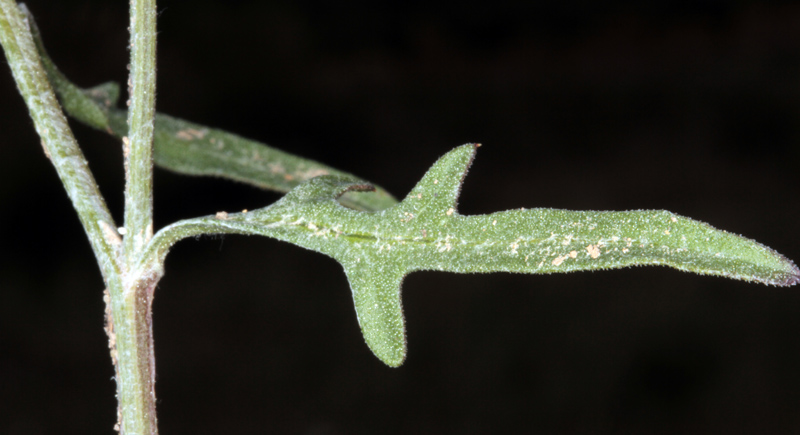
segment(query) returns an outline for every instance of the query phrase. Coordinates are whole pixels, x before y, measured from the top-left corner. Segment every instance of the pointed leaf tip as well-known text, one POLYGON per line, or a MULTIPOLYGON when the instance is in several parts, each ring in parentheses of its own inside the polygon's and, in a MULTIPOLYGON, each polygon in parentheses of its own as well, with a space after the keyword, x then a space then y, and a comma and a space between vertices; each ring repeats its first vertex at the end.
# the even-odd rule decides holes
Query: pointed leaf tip
POLYGON ((450 209, 455 210, 463 181, 474 158, 479 144, 465 144, 454 149, 444 155, 431 167, 399 206, 405 211, 411 208, 422 214, 422 211, 416 208, 422 204, 426 213, 436 213, 450 209))
MULTIPOLYGON (((781 285, 787 287, 796 285, 796 284, 800 283, 800 268, 796 265, 792 263, 792 267, 790 271, 789 275, 786 279, 781 285)), ((786 260, 789 261, 791 264, 791 260, 786 260)))

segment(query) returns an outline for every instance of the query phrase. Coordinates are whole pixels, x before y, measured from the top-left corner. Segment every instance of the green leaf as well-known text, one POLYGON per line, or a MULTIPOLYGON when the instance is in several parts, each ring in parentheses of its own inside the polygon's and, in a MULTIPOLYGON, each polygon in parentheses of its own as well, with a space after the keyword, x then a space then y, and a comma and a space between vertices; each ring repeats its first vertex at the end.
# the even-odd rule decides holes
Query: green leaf
POLYGON ((477 145, 464 145, 453 150, 439 160, 400 204, 378 212, 357 211, 341 206, 336 199, 346 192, 368 190, 369 186, 351 178, 327 176, 315 178, 297 187, 272 206, 246 213, 225 214, 179 222, 159 232, 152 245, 164 255, 171 244, 182 238, 207 233, 231 233, 258 234, 283 240, 332 257, 342 264, 350 282, 359 322, 368 345, 380 359, 390 366, 399 366, 407 355, 400 294, 403 277, 414 270, 437 270, 464 273, 511 272, 526 273, 553 273, 618 268, 639 265, 664 265, 687 271, 780 286, 794 285, 800 278, 800 271, 792 262, 773 250, 752 240, 716 229, 706 224, 665 211, 628 211, 624 212, 574 211, 541 208, 514 210, 475 216, 460 215, 456 208, 461 184, 476 150, 477 145))
MULTIPOLYGON (((162 114, 157 114, 155 124, 155 162, 159 167, 188 175, 217 176, 249 184, 260 188, 286 193, 306 180, 322 175, 337 175, 356 179, 355 176, 309 159, 303 158, 227 132, 188 122, 162 114)), ((369 195, 355 193, 347 195, 342 202, 349 207, 364 210, 378 210, 388 208, 398 202, 383 188, 376 188, 376 193, 369 195)))
MULTIPOLYGON (((287 192, 307 180, 321 175, 333 175, 356 178, 351 174, 331 167, 222 130, 216 129, 157 113, 155 117, 153 158, 156 165, 161 168, 188 175, 220 177, 249 184, 260 188, 281 192, 287 192)), ((59 71, 46 52, 40 35, 31 16, 28 16, 35 42, 48 77, 67 114, 77 120, 92 127, 121 138, 128 134, 127 111, 115 108, 119 95, 119 86, 111 81, 89 89, 82 89, 73 84, 59 71)), ((361 210, 380 210, 396 205, 396 199, 382 188, 376 186, 376 191, 369 195, 353 192, 342 198, 341 202, 349 207, 361 210)))

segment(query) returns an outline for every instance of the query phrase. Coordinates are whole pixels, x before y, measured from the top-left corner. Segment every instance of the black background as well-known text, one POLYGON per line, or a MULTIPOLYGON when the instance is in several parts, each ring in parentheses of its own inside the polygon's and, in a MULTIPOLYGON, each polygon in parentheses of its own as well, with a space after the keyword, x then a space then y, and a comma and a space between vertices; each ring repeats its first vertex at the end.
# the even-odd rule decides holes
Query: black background
MULTIPOLYGON (((484 143, 463 189, 460 212, 476 214, 521 207, 585 209, 667 209, 758 240, 796 260, 800 258, 797 160, 800 140, 800 6, 791 3, 729 2, 466 2, 191 1, 164 0, 159 2, 158 110, 232 131, 361 175, 402 197, 440 155, 465 142, 484 143)), ((329 258, 273 240, 232 236, 183 241, 170 254, 154 306, 159 421, 162 434, 509 433, 788 433, 800 431, 799 296, 796 289, 772 288, 656 268, 546 276, 419 273, 408 276, 403 289, 410 354, 403 367, 391 370, 370 354, 359 332, 346 280, 339 266, 329 258)), ((0 432, 10 434, 111 433, 115 418, 113 373, 103 330, 102 281, 79 223, 43 152, 7 67, 0 68, 0 247, 0 432)), ((126 80, 127 2, 29 0, 53 59, 80 86, 126 80)), ((155 217, 158 228, 180 218, 265 206, 279 196, 225 180, 193 178, 155 171, 155 217)), ((114 215, 121 220, 123 174, 119 143, 101 133, 73 125, 114 215)))

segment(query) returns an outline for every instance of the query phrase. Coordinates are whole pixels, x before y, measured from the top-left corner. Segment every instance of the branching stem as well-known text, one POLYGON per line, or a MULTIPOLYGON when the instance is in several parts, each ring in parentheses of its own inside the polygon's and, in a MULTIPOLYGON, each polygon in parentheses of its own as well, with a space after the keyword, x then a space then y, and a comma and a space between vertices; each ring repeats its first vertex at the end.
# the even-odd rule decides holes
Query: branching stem
MULTIPOLYGON (((132 243, 126 250, 103 198, 85 159, 74 138, 50 85, 33 41, 24 7, 18 7, 13 0, 0 0, 0 40, 18 87, 28 107, 46 154, 53 164, 79 216, 96 256, 109 292, 111 308, 108 329, 112 345, 112 357, 115 363, 119 408, 120 432, 124 434, 150 435, 157 434, 155 407, 154 380, 155 373, 152 338, 151 306, 153 291, 161 275, 159 264, 138 261, 133 269, 130 265, 141 255, 141 247, 132 243)), ((151 140, 136 139, 139 146, 131 150, 128 157, 132 171, 128 176, 130 192, 127 196, 139 206, 125 204, 127 208, 139 208, 130 216, 126 211, 126 221, 131 222, 132 228, 141 228, 139 234, 146 235, 151 221, 151 140)), ((151 108, 134 117, 145 132, 136 136, 152 137, 152 97, 151 108)), ((143 32, 145 43, 154 46, 155 28, 143 32)), ((154 19, 154 5, 150 4, 153 14, 137 14, 138 17, 149 16, 154 19)), ((145 68, 154 71, 152 60, 145 68)), ((151 97, 153 87, 149 87, 151 97)))
POLYGON ((0 40, 18 88, 24 99, 42 142, 45 154, 52 162, 87 234, 107 285, 112 285, 115 277, 120 275, 119 245, 115 243, 116 226, 85 159, 70 129, 44 71, 27 23, 27 12, 23 6, 18 8, 14 0, 0 0, 0 40))

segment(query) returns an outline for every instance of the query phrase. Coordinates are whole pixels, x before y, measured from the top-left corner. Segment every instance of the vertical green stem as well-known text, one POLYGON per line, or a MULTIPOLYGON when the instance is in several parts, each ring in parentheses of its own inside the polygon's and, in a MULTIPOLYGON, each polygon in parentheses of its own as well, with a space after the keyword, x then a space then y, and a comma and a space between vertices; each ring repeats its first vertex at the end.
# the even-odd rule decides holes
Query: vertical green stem
POLYGON ((156 0, 130 0, 131 57, 129 86, 130 108, 128 119, 128 137, 123 139, 126 179, 125 202, 125 234, 123 244, 127 264, 121 294, 110 294, 113 330, 116 335, 117 372, 120 434, 154 435, 158 434, 155 401, 155 365, 151 310, 154 290, 161 275, 160 265, 141 261, 142 251, 152 236, 152 157, 155 108, 156 18, 156 0))
POLYGON ((149 273, 135 273, 135 280, 125 281, 120 292, 115 294, 114 287, 110 289, 111 314, 108 319, 107 329, 112 345, 112 358, 115 364, 117 385, 118 407, 118 428, 120 434, 158 435, 156 411, 155 380, 155 364, 152 334, 152 324, 151 309, 154 290, 161 276, 159 271, 149 273))
POLYGON ((138 253, 152 236, 152 177, 153 159, 152 155, 155 108, 156 16, 156 0, 131 0, 130 6, 131 22, 131 37, 130 41, 131 57, 129 86, 130 108, 128 115, 129 136, 124 141, 126 180, 125 205, 125 227, 127 232, 124 242, 125 250, 129 255, 129 264, 135 263, 137 259, 131 253, 138 253))

